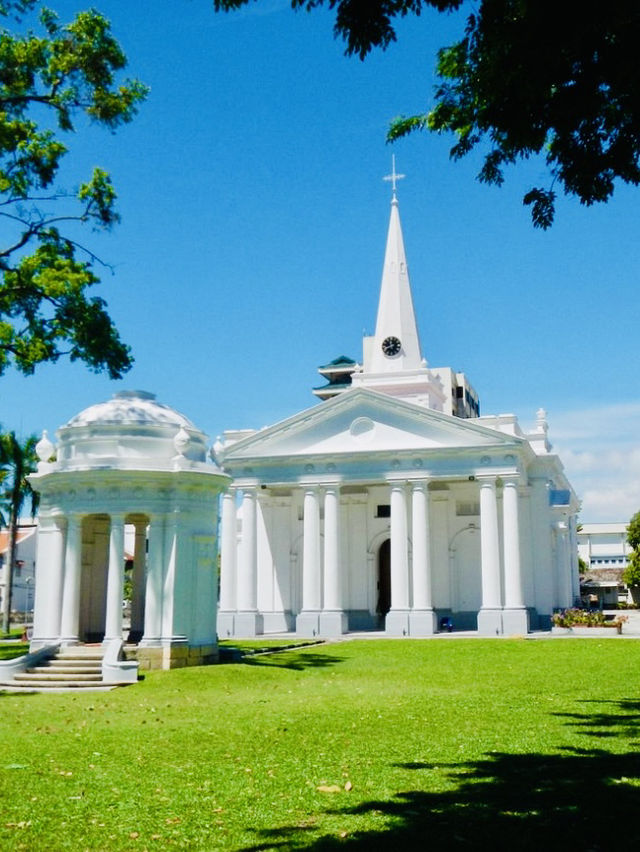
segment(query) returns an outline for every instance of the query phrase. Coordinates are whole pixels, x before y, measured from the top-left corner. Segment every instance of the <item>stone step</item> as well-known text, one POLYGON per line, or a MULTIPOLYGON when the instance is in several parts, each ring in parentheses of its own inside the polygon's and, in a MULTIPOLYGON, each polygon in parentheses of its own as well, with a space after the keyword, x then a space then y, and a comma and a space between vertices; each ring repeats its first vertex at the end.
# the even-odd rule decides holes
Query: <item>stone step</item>
POLYGON ((95 651, 90 654, 79 654, 77 653, 73 654, 70 652, 64 653, 60 651, 52 658, 55 660, 77 660, 81 660, 84 662, 102 662, 104 654, 95 651))
POLYGON ((100 667, 102 664, 102 658, 98 659, 64 656, 56 656, 51 658, 47 662, 50 664, 57 664, 75 666, 89 666, 100 667))
POLYGON ((75 666, 52 663, 45 666, 39 666, 25 670, 29 673, 42 673, 68 675, 84 675, 89 674, 101 676, 102 672, 101 666, 93 666, 81 665, 75 666))
POLYGON ((76 689, 91 691, 109 691, 120 686, 129 685, 127 684, 107 684, 97 681, 86 682, 74 681, 48 681, 21 682, 14 680, 0 683, 0 690, 13 693, 66 692, 76 689))
POLYGON ((26 681, 32 682, 37 681, 79 681, 102 682, 102 672, 82 674, 76 672, 66 675, 60 672, 49 672, 45 669, 38 668, 16 674, 14 679, 21 682, 26 681))

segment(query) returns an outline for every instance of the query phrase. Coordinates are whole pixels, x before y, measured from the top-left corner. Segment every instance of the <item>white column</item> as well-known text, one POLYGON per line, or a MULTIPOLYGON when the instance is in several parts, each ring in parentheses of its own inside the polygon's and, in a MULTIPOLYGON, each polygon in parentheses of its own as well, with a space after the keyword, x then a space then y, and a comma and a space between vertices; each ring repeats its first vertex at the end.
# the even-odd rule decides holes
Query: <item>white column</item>
POLYGON ((124 516, 110 516, 109 554, 106 605, 105 642, 122 638, 122 608, 124 577, 124 516))
POLYGON ((346 615, 343 611, 343 603, 342 586, 343 580, 340 559, 341 546, 340 515, 340 491, 338 486, 329 485, 325 488, 324 501, 324 602, 323 611, 320 617, 320 631, 323 636, 340 635, 346 631, 346 615))
POLYGON ((135 529, 134 544, 134 555, 132 577, 132 587, 131 620, 130 631, 134 638, 140 639, 144 628, 145 586, 146 542, 146 533, 147 525, 146 521, 137 520, 134 525, 135 529))
POLYGON ((429 498, 427 480, 412 483, 412 526, 413 558, 412 570, 413 588, 413 604, 409 619, 410 635, 415 636, 431 635, 437 631, 437 619, 433 607, 432 584, 432 570, 430 548, 429 498))
POLYGON ((316 486, 306 487, 304 494, 303 513, 303 553, 302 576, 302 609, 296 620, 296 631, 299 636, 319 636, 319 613, 322 607, 321 545, 320 538, 320 511, 318 490, 316 486))
POLYGON ((497 635, 502 633, 502 615, 499 536, 496 485, 495 479, 481 479, 480 486, 481 557, 482 587, 482 607, 478 615, 478 632, 484 635, 497 635))
POLYGON ((59 639, 60 633, 64 561, 65 530, 63 517, 48 518, 40 517, 38 529, 38 555, 36 567, 36 574, 34 608, 33 638, 31 644, 33 650, 54 643, 59 639))
POLYGON ((235 491, 226 491, 222 497, 221 538, 221 552, 220 601, 219 608, 223 611, 233 611, 236 607, 236 581, 237 559, 237 521, 236 500, 235 491))
POLYGON ((572 583, 571 592, 574 602, 580 600, 580 581, 578 551, 577 528, 577 518, 573 514, 569 519, 569 553, 571 565, 571 571, 572 583))
POLYGON ((503 530, 504 554, 505 608, 503 614, 503 632, 509 634, 528 632, 528 614, 524 604, 520 543, 519 503, 518 480, 514 478, 504 479, 503 492, 503 530))
POLYGON ((568 547, 568 524, 566 520, 556 522, 556 573, 558 594, 561 608, 566 608, 571 607, 573 603, 572 594, 572 586, 570 562, 568 547))
POLYGON ((535 603, 538 619, 537 627, 551 629, 551 616, 555 607, 559 605, 556 597, 555 590, 553 555, 553 536, 551 514, 549 503, 549 487, 546 479, 531 479, 531 528, 532 550, 531 559, 535 576, 535 603))
POLYGON ((386 618, 385 625, 385 631, 388 635, 397 636, 404 636, 409 634, 409 579, 407 517, 407 499, 405 483, 391 483, 391 541, 390 545, 391 567, 391 608, 386 618))
POLYGON ((82 520, 80 516, 73 515, 68 517, 64 566, 64 576, 60 633, 61 641, 66 644, 73 644, 79 642, 79 622, 80 592, 82 561, 82 520))
POLYGON ((237 580, 237 612, 235 620, 235 636, 253 636, 262 632, 261 621, 257 609, 257 496, 255 488, 244 488, 242 499, 242 534, 238 557, 237 580))
POLYGON ((163 590, 164 560, 164 517, 160 515, 151 515, 149 521, 149 542, 147 558, 147 571, 145 593, 144 633, 141 645, 158 645, 162 632, 162 612, 163 590))

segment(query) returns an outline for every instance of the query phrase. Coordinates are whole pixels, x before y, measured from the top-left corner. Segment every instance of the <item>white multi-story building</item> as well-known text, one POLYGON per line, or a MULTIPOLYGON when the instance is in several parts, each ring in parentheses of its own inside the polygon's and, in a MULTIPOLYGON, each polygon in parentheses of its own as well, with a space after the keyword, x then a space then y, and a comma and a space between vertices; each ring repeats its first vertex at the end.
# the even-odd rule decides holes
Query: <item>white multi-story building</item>
POLYGON ((623 523, 590 523, 582 525, 577 534, 578 555, 586 565, 586 570, 581 579, 581 587, 583 598, 588 598, 591 603, 603 607, 615 605, 619 602, 629 600, 629 594, 622 579, 622 573, 629 563, 631 549, 627 541, 627 525, 623 523))
MULTIPOLYGON (((19 526, 16 556, 12 574, 12 595, 11 606, 12 612, 27 615, 33 611, 34 597, 34 583, 36 552, 37 526, 35 522, 22 522, 19 526)), ((10 557, 10 536, 8 528, 1 528, 0 533, 0 607, 6 592, 6 568, 7 562, 10 557)))

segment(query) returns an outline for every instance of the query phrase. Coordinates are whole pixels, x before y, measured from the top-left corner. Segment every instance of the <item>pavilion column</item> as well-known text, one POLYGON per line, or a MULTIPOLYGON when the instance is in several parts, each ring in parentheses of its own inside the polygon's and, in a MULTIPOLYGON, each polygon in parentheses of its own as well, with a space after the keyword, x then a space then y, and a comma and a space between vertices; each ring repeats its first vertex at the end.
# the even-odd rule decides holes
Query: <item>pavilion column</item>
POLYGON ((502 633, 502 607, 499 536, 496 484, 495 478, 481 479, 480 486, 481 561, 482 583, 482 607, 478 615, 478 632, 483 635, 498 635, 502 633))
POLYGON ((38 536, 38 556, 36 570, 33 634, 31 645, 32 650, 58 642, 60 635, 62 596, 64 571, 65 523, 63 517, 41 517, 39 521, 38 536))
POLYGON ((410 636, 426 636, 437 632, 437 618, 433 608, 432 569, 430 551, 430 530, 428 482, 424 480, 412 484, 411 496, 412 504, 412 530, 413 552, 412 574, 413 584, 413 605, 409 616, 410 636))
POLYGON ((528 612, 524 605, 520 542, 519 503, 518 478, 514 477, 504 480, 503 487, 503 532, 504 554, 504 579, 505 601, 503 616, 503 632, 507 634, 520 634, 528 632, 529 625, 528 612))
POLYGON ((301 636, 314 637, 318 635, 320 630, 319 617, 322 604, 321 550, 320 529, 320 511, 319 494, 316 486, 305 487, 303 507, 303 553, 302 576, 302 609, 296 619, 296 633, 301 636))
POLYGON ((160 515, 151 515, 149 521, 149 541, 147 559, 147 569, 145 589, 144 624, 144 634, 140 644, 152 646, 159 644, 162 633, 162 615, 164 564, 164 517, 160 515))
POLYGON ((146 520, 136 520, 134 524, 135 533, 134 540, 134 554, 132 578, 133 593, 132 595, 130 633, 131 637, 135 641, 143 636, 144 624, 145 593, 146 534, 147 528, 146 520))
POLYGON ((320 618, 320 632, 322 636, 330 636, 344 634, 347 628, 347 618, 343 610, 342 575, 340 558, 341 554, 340 507, 340 491, 339 486, 330 485, 325 488, 324 499, 324 606, 320 618))
POLYGON ((254 636, 262 632, 262 621, 257 609, 257 494, 255 488, 244 488, 242 494, 242 535, 238 557, 237 582, 237 612, 235 620, 235 636, 254 636))
POLYGON ((104 639, 105 643, 114 640, 122 640, 122 606, 124 583, 124 515, 112 515, 110 520, 109 551, 106 604, 105 634, 104 639))
POLYGON ((64 574, 60 631, 61 642, 65 644, 77 644, 79 640, 79 625, 80 591, 82 564, 82 516, 72 515, 68 516, 64 566, 64 574))
POLYGON ((229 490, 222 495, 220 566, 220 596, 217 622, 218 636, 227 637, 233 636, 235 631, 234 618, 234 613, 236 606, 237 539, 237 520, 236 495, 234 490, 229 490))
POLYGON ((407 501, 406 486, 404 482, 391 483, 391 539, 390 550, 391 564, 390 568, 391 580, 391 607, 385 621, 385 631, 387 635, 396 636, 404 636, 409 634, 409 578, 407 501))

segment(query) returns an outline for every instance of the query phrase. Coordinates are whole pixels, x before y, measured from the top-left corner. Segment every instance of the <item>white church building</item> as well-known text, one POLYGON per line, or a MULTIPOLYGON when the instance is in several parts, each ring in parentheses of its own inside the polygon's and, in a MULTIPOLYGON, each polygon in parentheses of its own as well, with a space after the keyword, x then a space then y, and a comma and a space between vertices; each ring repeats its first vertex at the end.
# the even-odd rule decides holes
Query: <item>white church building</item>
POLYGON ((523 432, 515 415, 479 416, 477 397, 465 379, 448 368, 430 369, 421 351, 399 214, 394 171, 391 209, 375 334, 364 338, 362 365, 343 357, 320 370, 330 384, 313 392, 326 401, 265 429, 226 432, 215 448, 216 460, 233 482, 222 498, 221 565, 218 635, 222 638, 292 631, 303 637, 332 637, 349 631, 382 630, 389 636, 428 636, 447 628, 473 630, 486 636, 522 634, 532 629, 549 627, 553 609, 572 605, 579 593, 576 535, 577 499, 548 440, 545 411, 539 410, 533 432, 523 432), (452 394, 471 394, 463 413, 452 394))
POLYGON ((472 630, 486 636, 511 635, 549 626, 553 610, 571 605, 579 594, 575 517, 580 505, 548 440, 545 411, 540 410, 532 432, 523 431, 514 415, 480 416, 478 397, 464 375, 447 368, 429 368, 420 346, 396 196, 394 168, 392 202, 375 333, 364 339, 362 364, 341 357, 320 370, 330 383, 318 394, 324 401, 266 429, 225 432, 209 454, 206 436, 185 417, 142 391, 123 392, 78 414, 57 432, 57 448, 45 436, 37 447, 40 463, 30 482, 41 495, 32 651, 100 642, 108 651, 113 678, 121 677, 123 642, 135 643, 140 665, 167 668, 217 660, 217 639, 294 632, 301 637, 335 637, 350 631, 381 630, 388 636, 427 637, 443 629, 472 630), (130 629, 122 630, 125 559, 133 563, 130 629), (131 529, 133 554, 126 555, 126 529, 131 529))

